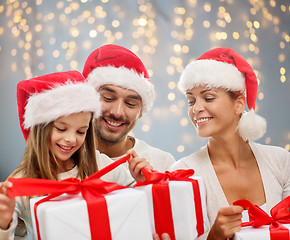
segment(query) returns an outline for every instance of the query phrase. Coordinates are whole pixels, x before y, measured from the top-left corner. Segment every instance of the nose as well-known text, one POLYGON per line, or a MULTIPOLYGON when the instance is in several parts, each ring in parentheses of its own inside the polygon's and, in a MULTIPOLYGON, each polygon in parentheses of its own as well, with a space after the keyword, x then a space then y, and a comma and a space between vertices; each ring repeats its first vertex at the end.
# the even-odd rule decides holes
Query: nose
POLYGON ((67 144, 74 145, 76 142, 76 134, 72 132, 68 132, 65 137, 64 139, 67 144))
POLYGON ((116 101, 113 105, 111 109, 111 114, 112 114, 117 118, 123 118, 124 116, 124 102, 120 100, 118 101, 116 101))
POLYGON ((195 103, 193 107, 193 113, 196 113, 200 112, 204 110, 204 106, 201 100, 196 99, 195 103))

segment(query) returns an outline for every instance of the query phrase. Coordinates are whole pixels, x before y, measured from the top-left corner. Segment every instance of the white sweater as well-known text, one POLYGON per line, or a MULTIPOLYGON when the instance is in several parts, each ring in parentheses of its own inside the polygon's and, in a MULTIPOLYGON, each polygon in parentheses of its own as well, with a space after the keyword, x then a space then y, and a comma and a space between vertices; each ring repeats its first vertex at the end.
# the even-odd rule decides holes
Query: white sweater
MULTIPOLYGON (((272 207, 274 206, 283 199, 290 195, 290 153, 283 148, 250 142, 249 144, 256 159, 260 172, 266 197, 266 211, 269 213, 272 207)), ((202 176, 205 182, 207 201, 207 209, 210 226, 212 226, 215 220, 219 208, 224 207, 229 205, 210 160, 206 145, 196 152, 177 161, 170 169, 170 171, 181 169, 195 169, 195 176, 202 176)))
MULTIPOLYGON (((147 143, 136 138, 133 139, 135 139, 135 143, 133 148, 140 157, 144 158, 150 163, 154 170, 156 170, 160 172, 164 172, 166 171, 176 162, 173 156, 169 153, 149 145, 147 143)), ((121 165, 123 166, 127 169, 128 173, 129 175, 130 173, 128 168, 128 164, 126 161, 125 163, 121 165)), ((122 155, 122 156, 111 158, 114 162, 115 161, 126 155, 122 155)), ((129 186, 133 186, 136 182, 134 178, 133 181, 129 186)))
MULTIPOLYGON (((27 197, 16 197, 16 206, 12 221, 8 230, 4 230, 0 229, 0 240, 26 239, 27 234, 26 231, 33 235, 32 226, 32 221, 31 217, 29 201, 27 197), (25 226, 17 227, 16 229, 18 217, 24 221, 25 226), (15 234, 15 229, 18 232, 15 234), (18 235, 16 238, 15 235, 18 235)), ((113 170, 102 177, 101 178, 102 180, 110 182, 115 182, 125 186, 132 182, 134 180, 124 167, 120 166, 113 170)), ((110 158, 103 154, 101 154, 97 151, 96 151, 98 168, 101 169, 113 162, 110 158)), ((78 172, 78 168, 77 166, 72 169, 66 172, 59 174, 59 180, 70 178, 75 178, 78 172)), ((16 177, 22 177, 20 175, 16 177)))
MULTIPOLYGON (((154 170, 156 170, 162 172, 168 171, 170 167, 176 162, 173 156, 169 153, 149 145, 145 142, 135 138, 135 143, 133 148, 139 156, 146 159, 150 163, 154 170)), ((111 159, 115 161, 123 156, 119 156, 119 157, 113 158, 111 159)), ((123 165, 128 169, 128 163, 124 163, 123 165)))

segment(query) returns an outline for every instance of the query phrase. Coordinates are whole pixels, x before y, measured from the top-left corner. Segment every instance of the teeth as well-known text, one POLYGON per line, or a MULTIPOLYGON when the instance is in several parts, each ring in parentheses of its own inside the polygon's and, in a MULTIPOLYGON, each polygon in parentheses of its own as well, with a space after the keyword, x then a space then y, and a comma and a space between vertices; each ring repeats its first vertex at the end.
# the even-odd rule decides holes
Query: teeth
POLYGON ((107 120, 108 123, 112 126, 117 127, 121 125, 123 123, 118 123, 109 121, 107 120))
POLYGON ((197 118, 196 123, 202 123, 210 120, 211 119, 209 116, 208 118, 204 118, 198 119, 197 118))
POLYGON ((65 150, 69 150, 73 148, 74 147, 67 147, 65 146, 61 145, 59 146, 65 150))

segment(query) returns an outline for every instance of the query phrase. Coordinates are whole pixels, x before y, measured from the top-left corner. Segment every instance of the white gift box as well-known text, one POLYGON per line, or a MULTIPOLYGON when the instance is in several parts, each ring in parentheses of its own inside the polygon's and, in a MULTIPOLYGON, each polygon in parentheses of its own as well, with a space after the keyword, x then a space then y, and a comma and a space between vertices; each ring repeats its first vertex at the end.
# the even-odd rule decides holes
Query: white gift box
MULTIPOLYGON (((236 232, 234 237, 233 240, 273 240, 270 238, 270 234, 269 225, 266 225, 256 228, 251 227, 253 226, 244 227, 238 232, 236 232)), ((283 226, 289 229, 290 229, 290 224, 283 224, 283 226)), ((290 233, 288 239, 284 239, 286 240, 290 240, 290 233)), ((278 239, 281 240, 285 240, 283 239, 278 239)))
MULTIPOLYGON (((91 239, 90 227, 89 223, 87 206, 86 202, 81 195, 69 195, 63 194, 57 198, 40 204, 37 208, 37 215, 39 223, 39 227, 40 235, 42 240, 63 240, 67 239, 72 240, 86 240, 91 239)), ((106 200, 109 218, 112 240, 137 239, 152 240, 153 229, 150 224, 149 212, 147 199, 144 192, 133 189, 122 189, 110 193, 104 196, 106 200)), ((39 197, 30 199, 34 236, 36 240, 37 238, 34 211, 34 204, 44 197, 39 197)), ((99 231, 104 231, 100 227, 99 231)))
MULTIPOLYGON (((191 182, 187 181, 169 181, 168 186, 169 186, 171 210, 172 212, 172 217, 174 228, 175 239, 180 240, 192 240, 198 238, 197 225, 197 220, 195 204, 195 198, 193 190, 193 186, 191 182)), ((201 208, 203 221, 204 233, 208 232, 209 228, 209 222, 207 217, 206 202, 206 193, 204 183, 201 177, 191 177, 198 181, 202 210, 201 208)), ((137 189, 142 190, 146 192, 149 201, 150 209, 150 217, 152 220, 152 228, 157 232, 155 229, 154 216, 154 209, 152 195, 152 189, 153 184, 148 185, 135 187, 137 189)), ((165 224, 168 219, 164 219, 165 224)))

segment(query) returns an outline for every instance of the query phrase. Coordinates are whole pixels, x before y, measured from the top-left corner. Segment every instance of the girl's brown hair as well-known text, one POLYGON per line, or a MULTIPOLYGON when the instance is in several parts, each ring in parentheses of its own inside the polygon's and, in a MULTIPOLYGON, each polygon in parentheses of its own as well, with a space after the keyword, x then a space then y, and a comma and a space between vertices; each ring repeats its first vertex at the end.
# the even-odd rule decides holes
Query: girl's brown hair
MULTIPOLYGON (((36 178, 45 179, 58 180, 57 163, 54 156, 50 150, 50 141, 53 124, 51 121, 48 125, 41 124, 31 128, 27 141, 27 145, 20 166, 11 174, 11 178, 21 172, 21 177, 30 178, 36 178)), ((98 168, 96 158, 96 148, 94 132, 94 126, 91 120, 89 125, 84 142, 80 148, 71 156, 75 163, 78 167, 78 174, 76 177, 83 179, 89 176, 98 171, 98 168)))

